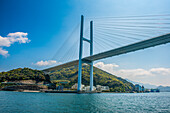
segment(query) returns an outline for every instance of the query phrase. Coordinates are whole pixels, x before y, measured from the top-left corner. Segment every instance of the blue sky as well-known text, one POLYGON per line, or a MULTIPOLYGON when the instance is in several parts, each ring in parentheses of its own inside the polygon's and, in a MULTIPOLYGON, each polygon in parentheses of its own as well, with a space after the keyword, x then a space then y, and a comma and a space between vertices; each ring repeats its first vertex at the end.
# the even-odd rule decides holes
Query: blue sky
MULTIPOLYGON (((29 33, 23 37, 28 38, 27 42, 22 42, 16 41, 11 43, 10 47, 3 47, 3 51, 4 50, 8 51, 9 56, 0 55, 0 71, 7 71, 15 68, 24 67, 28 67, 38 69, 42 69, 46 67, 39 67, 34 65, 41 60, 46 61, 50 60, 56 54, 57 50, 62 44, 66 39, 72 31, 75 26, 80 23, 80 15, 84 14, 85 18, 94 17, 107 17, 122 16, 145 15, 170 14, 169 0, 80 0, 48 0, 26 0, 28 1, 20 0, 0 0, 0 37, 8 37, 9 33, 14 33, 18 32, 29 33)), ((99 66, 106 66, 108 64, 114 64, 112 65, 108 65, 112 68, 102 68, 110 72, 118 74, 125 78, 129 78, 132 80, 141 82, 148 83, 148 79, 154 84, 165 85, 170 85, 168 82, 162 82, 166 79, 170 80, 170 75, 169 71, 170 65, 170 44, 167 44, 156 47, 127 54, 105 59, 104 59, 95 63, 102 62, 104 63, 99 66), (151 70, 156 69, 165 69, 166 71, 165 77, 161 82, 157 81, 163 76, 155 77, 152 82, 152 78, 148 78, 142 79, 137 77, 130 78, 131 71, 135 73, 137 69, 143 69, 143 70, 151 73, 151 70), (126 70, 129 76, 124 76, 117 71, 126 70), (117 70, 116 72, 112 72, 112 70, 117 70), (116 64, 119 67, 115 67, 116 64)), ((76 37, 79 38, 79 35, 76 37)))

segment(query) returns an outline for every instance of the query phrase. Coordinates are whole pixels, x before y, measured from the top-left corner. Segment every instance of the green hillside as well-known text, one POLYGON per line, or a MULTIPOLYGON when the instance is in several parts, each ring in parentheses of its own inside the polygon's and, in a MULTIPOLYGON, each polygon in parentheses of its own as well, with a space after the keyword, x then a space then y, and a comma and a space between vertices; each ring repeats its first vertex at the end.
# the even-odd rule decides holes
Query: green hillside
MULTIPOLYGON (((134 85, 126 80, 111 74, 104 71, 95 67, 94 68, 94 86, 98 85, 109 86, 111 91, 114 92, 128 92, 133 91, 134 87, 134 85)), ((68 88, 69 88, 76 83, 77 83, 78 77, 78 68, 77 66, 73 66, 68 68, 62 68, 64 69, 54 71, 49 74, 52 81, 56 81, 55 82, 59 80, 62 81, 60 80, 70 81, 66 84, 63 85, 68 88)), ((90 74, 89 76, 90 70, 90 66, 86 65, 83 65, 82 72, 82 84, 87 85, 85 86, 89 85, 90 79, 90 74)))
MULTIPOLYGON (((43 72, 38 70, 35 70, 27 68, 20 68, 11 70, 7 72, 0 72, 0 82, 8 81, 27 80, 35 80, 37 83, 42 81, 46 81, 46 83, 50 83, 51 81, 55 83, 59 84, 62 82, 65 88, 69 88, 76 83, 77 83, 78 77, 78 68, 77 66, 73 66, 68 68, 62 68, 64 69, 54 71, 47 75, 43 72)), ((94 86, 99 85, 105 86, 109 86, 110 87, 110 91, 115 92, 129 92, 133 91, 134 87, 134 85, 126 80, 111 74, 95 67, 94 68, 94 86)), ((89 86, 90 78, 90 74, 89 76, 90 70, 90 66, 86 65, 83 65, 82 72, 82 84, 89 86)))
POLYGON ((9 81, 24 80, 35 80, 37 82, 43 81, 50 82, 50 77, 48 75, 44 74, 44 72, 37 70, 30 69, 28 68, 17 68, 19 69, 14 69, 7 72, 0 72, 0 82, 9 81))

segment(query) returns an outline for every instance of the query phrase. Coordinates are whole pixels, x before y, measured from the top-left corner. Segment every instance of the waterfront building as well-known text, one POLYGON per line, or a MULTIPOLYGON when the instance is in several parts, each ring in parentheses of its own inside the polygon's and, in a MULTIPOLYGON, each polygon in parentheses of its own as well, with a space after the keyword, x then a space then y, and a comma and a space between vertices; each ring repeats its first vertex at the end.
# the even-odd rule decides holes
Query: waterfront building
MULTIPOLYGON (((95 90, 100 91, 110 91, 109 86, 105 86, 97 85, 95 86, 97 87, 93 86, 93 91, 97 91, 95 90)), ((81 90, 87 92, 91 91, 90 90, 90 86, 86 86, 82 84, 81 86, 81 90)), ((73 89, 77 89, 78 84, 76 83, 70 88, 73 89)))
POLYGON ((135 91, 140 92, 142 91, 142 87, 138 84, 135 84, 135 91))
MULTIPOLYGON (((82 90, 87 92, 90 91, 90 86, 86 86, 85 88, 84 86, 82 90)), ((96 91, 96 87, 94 85, 93 87, 93 91, 96 91)))
POLYGON ((57 85, 56 90, 61 91, 63 91, 64 87, 62 86, 58 86, 57 85))
MULTIPOLYGON (((72 89, 77 89, 78 85, 76 82, 71 88, 72 89)), ((86 85, 81 84, 81 88, 82 90, 85 86, 86 85)))
POLYGON ((146 91, 145 90, 144 86, 142 86, 141 89, 142 92, 146 91))
POLYGON ((99 91, 109 91, 109 89, 110 91, 109 86, 106 86, 96 85, 96 90, 99 91))
POLYGON ((151 92, 160 92, 159 89, 151 89, 151 92))

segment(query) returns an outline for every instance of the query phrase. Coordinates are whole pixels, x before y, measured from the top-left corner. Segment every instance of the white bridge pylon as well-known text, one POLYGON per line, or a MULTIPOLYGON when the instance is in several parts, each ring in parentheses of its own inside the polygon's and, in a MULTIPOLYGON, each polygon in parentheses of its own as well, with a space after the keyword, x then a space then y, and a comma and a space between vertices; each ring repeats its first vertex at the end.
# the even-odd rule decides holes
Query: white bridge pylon
POLYGON ((90 66, 90 91, 93 91, 93 61, 83 60, 82 61, 83 46, 83 41, 85 41, 89 43, 90 45, 90 56, 94 55, 93 54, 93 21, 90 21, 90 40, 89 40, 83 36, 84 19, 84 18, 83 14, 81 17, 81 21, 80 34, 80 41, 79 56, 79 61, 78 76, 78 84, 77 91, 81 91, 82 74, 82 64, 85 63, 89 64, 90 66))

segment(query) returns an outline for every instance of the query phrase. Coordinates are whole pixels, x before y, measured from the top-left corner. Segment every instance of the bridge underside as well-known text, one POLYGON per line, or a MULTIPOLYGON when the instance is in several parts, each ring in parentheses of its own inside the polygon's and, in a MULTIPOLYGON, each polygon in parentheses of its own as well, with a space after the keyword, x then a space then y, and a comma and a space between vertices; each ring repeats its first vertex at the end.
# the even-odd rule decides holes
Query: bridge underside
MULTIPOLYGON (((88 62, 89 60, 89 62, 99 60, 101 59, 110 57, 119 55, 135 51, 147 48, 152 47, 163 44, 169 43, 170 41, 170 33, 163 35, 149 39, 142 41, 136 43, 121 47, 114 49, 104 52, 100 53, 87 57, 83 58, 82 61, 84 61, 88 62)), ((54 71, 52 70, 57 70, 68 67, 78 65, 79 61, 77 60, 76 60, 63 64, 53 67, 42 70, 42 71, 47 72, 54 71)))

